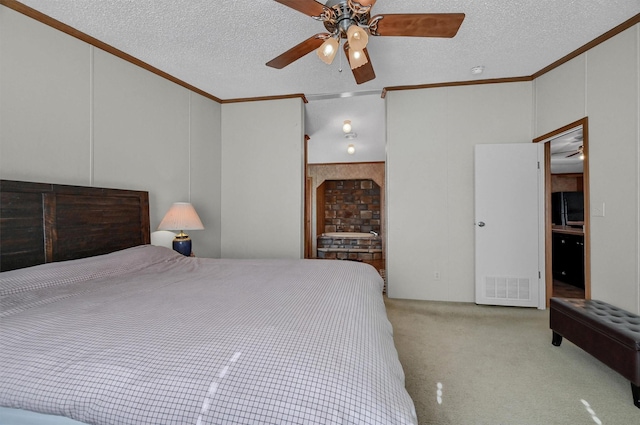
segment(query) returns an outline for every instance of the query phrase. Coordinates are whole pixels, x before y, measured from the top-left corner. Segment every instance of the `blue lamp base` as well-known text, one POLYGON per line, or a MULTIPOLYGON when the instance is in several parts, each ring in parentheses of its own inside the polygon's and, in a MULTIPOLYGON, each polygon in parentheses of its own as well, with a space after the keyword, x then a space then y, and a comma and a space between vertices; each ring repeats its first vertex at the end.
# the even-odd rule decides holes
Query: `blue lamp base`
POLYGON ((174 238, 172 245, 173 249, 178 252, 185 256, 190 256, 192 251, 192 242, 188 235, 181 233, 174 238))

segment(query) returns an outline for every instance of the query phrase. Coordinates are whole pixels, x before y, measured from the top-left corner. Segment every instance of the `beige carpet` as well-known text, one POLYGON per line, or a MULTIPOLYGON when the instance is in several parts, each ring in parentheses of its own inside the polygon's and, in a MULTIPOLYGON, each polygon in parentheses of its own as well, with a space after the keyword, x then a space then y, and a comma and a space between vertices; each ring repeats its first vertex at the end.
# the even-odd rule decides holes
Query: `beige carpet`
POLYGON ((629 382, 565 339, 559 348, 551 345, 551 332, 548 327, 548 311, 509 307, 478 306, 474 304, 417 301, 386 299, 388 317, 393 325, 395 342, 406 377, 406 386, 415 403, 420 425, 541 424, 593 424, 620 425, 640 424, 640 410, 633 405, 629 382))

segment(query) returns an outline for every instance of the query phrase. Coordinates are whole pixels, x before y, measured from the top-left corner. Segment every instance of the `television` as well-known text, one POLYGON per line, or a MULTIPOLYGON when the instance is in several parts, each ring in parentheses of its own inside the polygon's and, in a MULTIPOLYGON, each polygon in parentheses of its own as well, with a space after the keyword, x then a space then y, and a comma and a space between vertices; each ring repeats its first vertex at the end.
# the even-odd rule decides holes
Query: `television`
POLYGON ((579 192, 556 192, 552 193, 552 223, 556 225, 568 226, 575 225, 579 225, 580 226, 584 224, 584 201, 583 192, 579 192))

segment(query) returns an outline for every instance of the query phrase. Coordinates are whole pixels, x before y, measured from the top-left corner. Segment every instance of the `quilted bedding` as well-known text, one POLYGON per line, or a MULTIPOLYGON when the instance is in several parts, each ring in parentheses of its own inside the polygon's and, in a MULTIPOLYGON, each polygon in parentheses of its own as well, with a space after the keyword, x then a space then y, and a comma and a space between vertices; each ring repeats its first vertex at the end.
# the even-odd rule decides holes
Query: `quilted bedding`
POLYGON ((168 249, 146 245, 98 257, 49 264, 0 273, 0 406, 64 416, 92 424, 416 424, 414 405, 404 387, 404 375, 396 351, 381 294, 383 281, 371 266, 356 262, 320 260, 230 260, 187 258, 168 249))

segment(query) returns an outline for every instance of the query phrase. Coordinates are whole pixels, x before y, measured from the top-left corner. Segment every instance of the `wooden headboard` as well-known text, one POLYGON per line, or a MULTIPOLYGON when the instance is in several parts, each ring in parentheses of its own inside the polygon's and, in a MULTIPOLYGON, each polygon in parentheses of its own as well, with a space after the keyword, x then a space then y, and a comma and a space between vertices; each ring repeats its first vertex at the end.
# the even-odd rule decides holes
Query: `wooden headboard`
POLYGON ((82 258, 104 254, 138 245, 150 243, 149 201, 148 192, 4 180, 0 180, 0 272, 51 262, 82 258))

